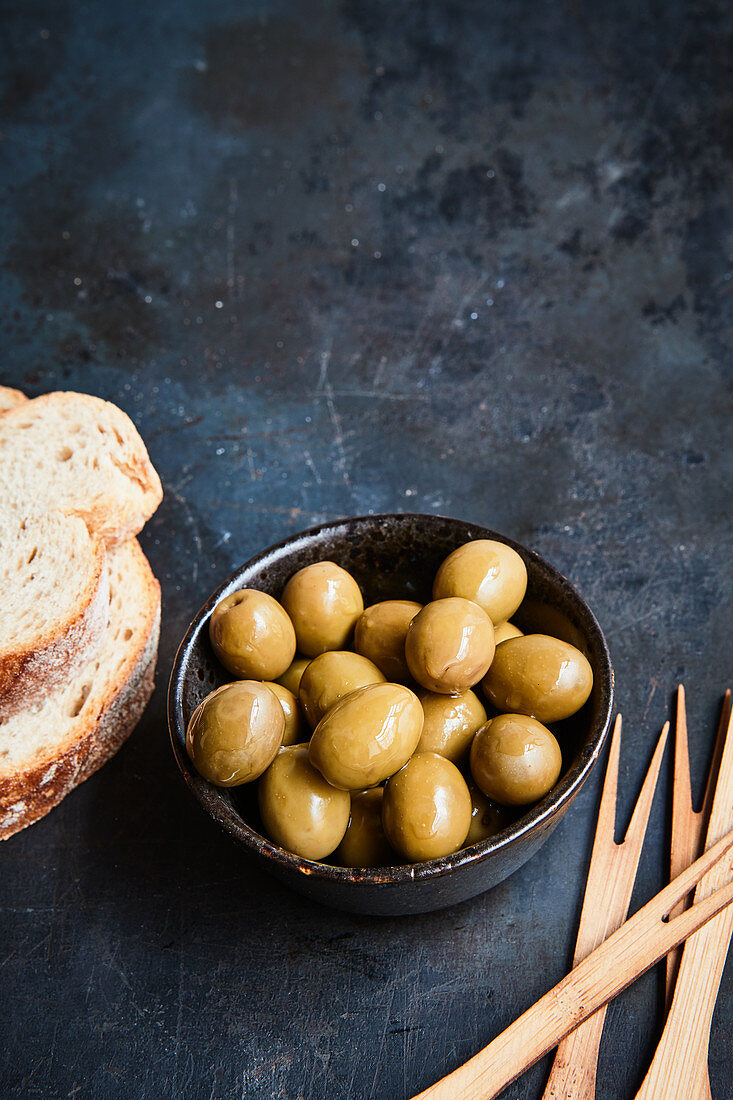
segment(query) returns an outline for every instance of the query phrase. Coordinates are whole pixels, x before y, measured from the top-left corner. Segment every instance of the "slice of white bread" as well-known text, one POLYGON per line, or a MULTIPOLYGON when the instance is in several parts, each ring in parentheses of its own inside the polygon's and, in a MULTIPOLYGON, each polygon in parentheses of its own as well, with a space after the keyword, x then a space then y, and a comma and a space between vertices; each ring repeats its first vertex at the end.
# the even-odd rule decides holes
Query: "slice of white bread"
POLYGON ((21 403, 0 416, 0 506, 38 515, 54 510, 81 517, 89 529, 111 546, 136 534, 160 503, 163 488, 133 422, 118 407, 97 397, 69 392, 55 392, 21 403))
POLYGON ((27 402, 28 399, 22 391, 8 387, 0 386, 0 415, 14 408, 23 403, 27 402))
POLYGON ((75 675, 99 651, 107 624, 109 593, 105 543, 97 536, 90 534, 82 519, 56 512, 25 518, 11 510, 0 510, 0 591, 2 595, 0 617, 0 720, 42 701, 48 694, 75 675))
POLYGON ((132 539, 108 552, 110 590, 109 621, 100 653, 73 680, 50 695, 42 706, 16 715, 0 724, 0 839, 4 839, 40 818, 112 756, 132 731, 152 692, 160 622, 160 588, 137 541, 132 539))

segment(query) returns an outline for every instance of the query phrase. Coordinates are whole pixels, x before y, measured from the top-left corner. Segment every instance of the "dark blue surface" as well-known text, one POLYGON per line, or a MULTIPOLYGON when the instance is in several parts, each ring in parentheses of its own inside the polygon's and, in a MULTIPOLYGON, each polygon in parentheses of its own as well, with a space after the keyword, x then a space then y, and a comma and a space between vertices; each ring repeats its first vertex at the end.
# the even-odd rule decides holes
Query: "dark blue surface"
MULTIPOLYGON (((401 921, 346 917, 295 898, 245 862, 198 810, 176 773, 165 730, 165 680, 188 619, 220 580, 262 547, 322 519, 374 510, 438 511, 487 525, 537 549, 572 579, 595 610, 610 641, 624 726, 621 811, 627 813, 678 678, 688 683, 694 783, 701 786, 719 697, 731 678, 731 185, 733 23, 727 3, 593 4, 381 2, 27 3, 5 8, 0 171, 4 196, 0 381, 37 394, 57 387, 89 390, 121 404, 141 428, 167 494, 141 540, 163 585, 164 617, 157 691, 140 727, 118 756, 47 818, 0 848, 0 1093, 14 1096, 139 1097, 407 1097, 472 1054, 562 975, 571 955, 600 777, 596 775, 538 857, 488 896, 441 913, 401 921)), ((649 975, 616 1001, 608 1014, 599 1072, 599 1100, 633 1096, 662 1023, 658 976, 649 975)), ((729 964, 714 1019, 710 1067, 715 1098, 732 1095, 733 991, 729 964)), ((634 906, 664 882, 667 781, 654 808, 634 906)), ((506 1093, 522 1100, 540 1096, 546 1067, 537 1067, 506 1093)))

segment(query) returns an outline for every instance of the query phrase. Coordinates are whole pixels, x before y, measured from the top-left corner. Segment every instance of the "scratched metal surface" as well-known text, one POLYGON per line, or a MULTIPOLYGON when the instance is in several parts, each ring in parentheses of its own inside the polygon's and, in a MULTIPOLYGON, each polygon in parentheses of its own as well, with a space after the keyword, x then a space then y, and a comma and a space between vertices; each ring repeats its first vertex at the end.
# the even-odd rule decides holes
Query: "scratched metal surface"
MULTIPOLYGON (((0 847, 0 1095, 10 1097, 406 1098, 464 1060, 562 976, 570 957, 600 778, 597 774, 538 858, 489 895, 448 911, 406 920, 356 919, 296 899, 246 863, 203 817, 176 775, 163 719, 167 672, 190 615, 227 572, 263 546, 321 519, 376 510, 434 510, 488 524, 538 549, 573 579, 597 612, 611 644, 626 727, 621 808, 626 813, 678 678, 689 684, 694 782, 702 781, 717 702, 730 677, 730 436, 732 33, 729 5, 721 2, 568 4, 243 1, 27 3, 6 8, 3 60, 2 381, 36 394, 56 387, 85 389, 116 401, 136 419, 163 479, 167 497, 141 539, 163 586, 164 618, 156 694, 138 731, 114 760, 43 821, 0 847)), ((658 976, 649 975, 611 1005, 601 1054, 598 1097, 631 1097, 648 1063, 661 1022, 658 976)), ((733 975, 728 965, 713 1027, 711 1069, 714 1096, 731 1096, 733 975)), ((664 882, 665 811, 657 800, 634 905, 664 882)), ((546 1062, 505 1093, 526 1100, 542 1094, 546 1062)))

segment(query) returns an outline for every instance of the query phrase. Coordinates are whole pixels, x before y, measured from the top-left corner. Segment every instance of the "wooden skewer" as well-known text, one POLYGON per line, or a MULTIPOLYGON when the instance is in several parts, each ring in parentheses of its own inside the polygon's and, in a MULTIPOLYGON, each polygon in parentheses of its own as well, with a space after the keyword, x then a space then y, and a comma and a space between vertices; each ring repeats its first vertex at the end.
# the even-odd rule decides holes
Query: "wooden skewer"
MULTIPOLYGON (((637 1100, 676 1100, 681 1096, 699 1099, 709 1095, 708 1054, 711 1021, 733 929, 733 908, 725 911, 689 940, 683 952, 670 1011, 652 1063, 637 1096, 637 1100)), ((723 749, 706 838, 708 846, 733 825, 733 717, 729 716, 725 744, 723 749)), ((684 915, 691 912, 717 889, 733 887, 733 869, 728 861, 721 861, 701 879, 695 892, 695 904, 684 915)))
MULTIPOLYGON (((709 820, 722 751, 731 711, 731 691, 727 690, 724 697, 713 755, 708 772, 702 807, 696 812, 692 805, 685 697, 684 685, 679 685, 677 695, 674 752, 674 768, 670 866, 670 880, 674 879, 704 851, 705 828, 709 820)), ((683 947, 678 947, 668 954, 666 964, 666 1012, 670 1010, 675 983, 683 947)), ((683 899, 672 912, 671 917, 684 910, 692 899, 683 899)))
POLYGON ((530 1066, 556 1046, 565 1035, 578 1026, 681 942, 733 902, 733 882, 719 889, 671 920, 665 921, 671 909, 720 860, 726 875, 730 876, 733 869, 728 854, 733 847, 732 829, 693 864, 661 891, 586 958, 547 994, 474 1057, 439 1082, 420 1093, 416 1100, 491 1100, 530 1066))
MULTIPOLYGON (((625 921, 628 910, 670 723, 664 724, 623 842, 617 844, 614 839, 621 730, 621 715, 616 720, 610 749, 573 962, 574 968, 625 921)), ((560 1100, 572 1096, 574 1100, 594 1100, 599 1048, 606 1012, 605 1005, 559 1044, 543 1100, 560 1100)))

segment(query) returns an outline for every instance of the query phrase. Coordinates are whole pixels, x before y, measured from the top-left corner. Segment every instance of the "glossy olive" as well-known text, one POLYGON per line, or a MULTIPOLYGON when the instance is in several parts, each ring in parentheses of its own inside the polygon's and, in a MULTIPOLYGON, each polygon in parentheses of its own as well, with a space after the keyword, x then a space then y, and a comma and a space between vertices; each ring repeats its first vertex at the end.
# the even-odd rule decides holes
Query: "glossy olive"
POLYGON ((187 728, 186 747, 189 757, 200 774, 215 785, 227 787, 241 785, 259 777, 271 763, 282 743, 285 726, 285 717, 280 703, 271 690, 262 683, 251 680, 244 680, 222 686, 208 695, 193 713, 187 728))
POLYGON ((421 604, 407 600, 388 600, 367 607, 358 619, 355 627, 354 644, 355 650, 373 662, 390 682, 405 682, 409 676, 404 650, 406 633, 410 622, 422 608, 421 604))
POLYGON ((424 688, 440 694, 456 694, 464 692, 478 682, 485 674, 491 663, 495 649, 493 625, 487 614, 475 603, 466 599, 453 597, 436 600, 426 605, 411 622, 406 635, 405 654, 409 670, 414 679, 424 688))
POLYGON ((310 662, 311 658, 306 658, 296 657, 288 668, 276 681, 290 691, 297 697, 299 692, 299 687, 302 676, 305 669, 310 662))
POLYGON ((523 560, 512 548, 499 541, 481 539, 466 543, 448 555, 441 565, 435 577, 433 588, 433 598, 438 599, 453 596, 458 596, 474 601, 482 607, 496 625, 503 623, 517 610, 525 595, 527 584, 527 571, 523 560))
POLYGON ((347 790, 356 790, 374 786, 393 774, 407 762, 418 744, 423 724, 423 711, 417 696, 409 689, 401 685, 382 683, 360 688, 340 700, 324 715, 312 735, 309 751, 310 761, 332 785, 347 790))
POLYGON ((295 573, 286 584, 281 601, 294 625, 298 650, 311 657, 327 651, 344 649, 356 622, 364 607, 361 592, 356 582, 348 572, 333 562, 323 561, 306 566, 295 573))
POLYGON ((310 732, 303 716, 299 702, 294 693, 277 682, 266 682, 265 686, 269 687, 279 700, 285 717, 285 727, 282 744, 288 746, 307 739, 310 732))
POLYGON ((503 714, 486 723, 475 735, 470 751, 470 767, 474 781, 485 795, 504 805, 518 806, 532 803, 541 798, 553 788, 560 774, 562 763, 561 750, 553 734, 537 720, 522 714, 503 714))
POLYGON ((438 858, 457 851, 464 843, 471 823, 471 798, 466 782, 457 767, 444 757, 434 753, 416 753, 400 771, 389 780, 385 787, 382 812, 384 831, 391 846, 408 861, 414 862, 438 858))
POLYGON ((272 840, 287 850, 310 860, 320 860, 331 854, 340 843, 348 826, 350 811, 350 793, 331 787, 310 764, 306 745, 293 745, 280 750, 258 785, 258 795, 260 814, 266 831, 272 840))
POLYGON ((516 637, 523 637, 523 632, 510 622, 507 621, 495 627, 495 642, 497 646, 504 641, 516 637))
POLYGON ((346 867, 367 867, 386 866, 394 863, 394 854, 385 836, 382 821, 382 813, 383 787, 379 787, 352 794, 351 799, 351 815, 348 827, 344 837, 334 855, 334 862, 346 867))
POLYGON ((484 795, 474 783, 469 783, 472 806, 471 822, 464 846, 469 846, 493 836, 504 828, 508 821, 508 810, 484 795))
POLYGON ((530 634, 501 643, 482 685, 487 697, 497 710, 530 715, 545 723, 559 721, 573 715, 588 700, 593 684, 593 671, 587 659, 576 647, 556 638, 541 634, 530 634))
POLYGON ((291 663, 295 652, 295 634, 292 622, 283 608, 272 596, 254 589, 243 589, 224 598, 214 607, 209 624, 209 633, 214 652, 223 665, 236 676, 243 679, 275 680, 282 675, 291 663))
POLYGON ((417 752, 435 752, 458 764, 464 759, 468 752, 474 733, 487 719, 486 712, 478 696, 469 690, 459 695, 451 696, 429 692, 420 692, 419 697, 424 711, 424 724, 417 752))
POLYGON ((311 728, 315 728, 326 712, 341 698, 359 688, 372 684, 385 682, 385 677, 371 661, 354 652, 337 650, 324 653, 313 659, 304 673, 300 683, 299 696, 305 715, 311 728))

